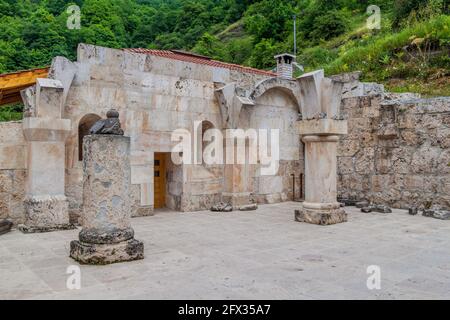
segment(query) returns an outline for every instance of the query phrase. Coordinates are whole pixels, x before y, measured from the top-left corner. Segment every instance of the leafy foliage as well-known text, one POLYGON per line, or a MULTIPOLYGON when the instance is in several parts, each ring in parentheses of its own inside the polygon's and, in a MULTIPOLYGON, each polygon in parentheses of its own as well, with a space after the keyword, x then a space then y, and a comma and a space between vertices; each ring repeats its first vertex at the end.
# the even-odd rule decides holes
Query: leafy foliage
POLYGON ((366 78, 378 81, 386 80, 390 77, 427 76, 428 71, 448 68, 448 58, 425 58, 426 63, 411 62, 412 58, 405 53, 402 57, 402 47, 411 45, 410 37, 425 38, 422 45, 410 48, 412 56, 420 55, 420 50, 445 51, 449 48, 448 0, 330 0, 69 0, 0 0, 0 73, 49 65, 53 56, 62 55, 75 60, 77 44, 81 42, 115 48, 138 47, 188 50, 220 60, 267 69, 274 68, 274 55, 285 51, 290 53, 293 48, 293 14, 297 16, 297 40, 300 63, 305 65, 307 70, 324 67, 329 73, 350 71, 361 69, 366 74, 366 78), (382 27, 378 32, 365 29, 366 9, 372 2, 381 7, 382 27), (69 14, 66 10, 73 3, 81 7, 81 30, 69 30, 66 25, 69 14))

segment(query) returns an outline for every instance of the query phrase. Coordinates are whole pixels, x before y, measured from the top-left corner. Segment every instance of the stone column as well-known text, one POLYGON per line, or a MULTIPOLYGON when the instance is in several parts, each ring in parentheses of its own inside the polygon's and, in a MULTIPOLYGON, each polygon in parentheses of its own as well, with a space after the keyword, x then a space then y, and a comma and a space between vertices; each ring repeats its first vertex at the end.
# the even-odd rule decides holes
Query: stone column
POLYGON ((94 134, 84 137, 83 146, 84 155, 83 160, 84 177, 83 186, 83 202, 82 229, 79 234, 79 241, 72 241, 70 245, 70 256, 81 263, 90 264, 107 264, 140 259, 144 259, 144 247, 142 242, 134 239, 134 231, 131 226, 131 210, 130 191, 131 175, 129 155, 130 151, 130 138, 114 134, 94 134))
POLYGON ((305 145, 305 200, 301 209, 295 211, 295 217, 296 221, 322 225, 329 225, 347 221, 347 214, 337 201, 337 148, 340 135, 347 134, 347 122, 340 117, 339 112, 343 84, 323 77, 323 71, 303 75, 299 80, 301 88, 301 99, 303 120, 298 123, 298 131, 305 145))
POLYGON ((300 122, 299 129, 304 135, 302 140, 305 144, 305 200, 301 209, 295 211, 295 219, 300 222, 305 222, 322 225, 334 224, 347 221, 347 215, 344 210, 337 201, 337 145, 339 141, 339 133, 345 132, 346 128, 346 121, 340 121, 334 124, 337 130, 332 131, 336 134, 324 135, 319 135, 320 130, 317 130, 326 123, 336 121, 324 119, 325 120, 315 120, 300 122))
POLYGON ((250 98, 246 97, 246 93, 243 88, 237 87, 235 83, 231 83, 215 90, 215 95, 219 103, 222 117, 224 144, 224 158, 225 162, 224 169, 224 188, 222 194, 222 201, 231 205, 234 209, 238 209, 251 203, 251 199, 248 184, 249 165, 244 163, 239 164, 235 161, 227 160, 227 156, 233 154, 236 160, 238 154, 242 155, 246 153, 246 149, 242 150, 235 142, 236 138, 227 136, 227 129, 237 129, 239 125, 240 114, 243 107, 247 107, 254 106, 254 102, 250 98))
POLYGON ((26 233, 37 232, 43 232, 74 228, 69 222, 68 207, 68 202, 65 195, 65 141, 71 130, 71 121, 67 119, 62 119, 63 89, 61 82, 57 80, 47 79, 37 79, 36 89, 34 98, 35 102, 30 117, 25 117, 23 121, 23 130, 27 145, 27 170, 26 195, 24 202, 26 217, 24 225, 20 225, 19 229, 26 233))
POLYGON ((237 210, 241 207, 251 204, 251 199, 248 184, 248 176, 249 172, 248 167, 250 165, 243 163, 238 163, 238 154, 243 155, 244 159, 248 157, 248 153, 243 143, 244 150, 238 144, 235 137, 227 137, 225 131, 224 136, 224 157, 225 161, 224 168, 224 188, 222 194, 222 201, 229 204, 233 207, 233 210, 237 210), (230 158, 234 154, 234 160, 230 158))

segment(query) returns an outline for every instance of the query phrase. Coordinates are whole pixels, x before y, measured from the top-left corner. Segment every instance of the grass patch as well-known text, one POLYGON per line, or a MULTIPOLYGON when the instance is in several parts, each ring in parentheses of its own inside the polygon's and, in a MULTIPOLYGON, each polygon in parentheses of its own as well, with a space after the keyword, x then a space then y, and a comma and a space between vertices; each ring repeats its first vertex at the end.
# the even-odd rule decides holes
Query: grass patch
POLYGON ((328 75, 354 71, 363 71, 363 81, 379 82, 385 84, 388 89, 398 93, 408 91, 420 93, 426 96, 450 95, 450 15, 439 15, 427 21, 418 22, 397 32, 393 32, 389 27, 389 20, 384 20, 382 25, 384 26, 380 32, 373 32, 364 28, 364 23, 346 34, 315 47, 306 49, 301 54, 298 60, 305 65, 305 70, 309 71, 323 68, 328 75))
POLYGON ((23 120, 22 119, 23 104, 14 104, 12 105, 0 106, 0 122, 13 121, 23 120))

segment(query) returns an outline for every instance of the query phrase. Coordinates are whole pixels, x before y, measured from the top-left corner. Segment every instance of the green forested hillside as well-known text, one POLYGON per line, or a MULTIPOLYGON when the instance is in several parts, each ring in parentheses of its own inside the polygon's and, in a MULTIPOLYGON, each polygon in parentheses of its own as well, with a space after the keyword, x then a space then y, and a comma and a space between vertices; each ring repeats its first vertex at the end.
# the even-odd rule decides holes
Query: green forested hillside
POLYGON ((365 79, 386 83, 393 90, 412 90, 430 94, 450 94, 449 75, 450 17, 448 13, 449 0, 229 0, 75 0, 71 1, 53 0, 0 0, 0 73, 49 65, 53 56, 62 55, 74 60, 78 43, 83 42, 116 48, 135 47, 188 50, 222 60, 267 69, 274 68, 273 55, 284 51, 293 52, 293 14, 297 15, 298 62, 304 65, 306 70, 324 67, 328 74, 358 70, 363 70, 365 79), (381 29, 372 31, 366 28, 366 9, 371 3, 381 7, 381 29), (70 30, 65 25, 69 16, 65 9, 74 3, 81 8, 81 29, 70 30))

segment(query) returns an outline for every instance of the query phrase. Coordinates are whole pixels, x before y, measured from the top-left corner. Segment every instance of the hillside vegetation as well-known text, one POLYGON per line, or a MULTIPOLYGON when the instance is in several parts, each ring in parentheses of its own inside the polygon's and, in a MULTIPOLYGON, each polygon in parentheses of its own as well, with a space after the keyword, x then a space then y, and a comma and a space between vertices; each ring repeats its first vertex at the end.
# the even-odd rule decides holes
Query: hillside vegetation
POLYGON ((298 62, 304 66, 306 71, 324 67, 327 74, 362 70, 364 80, 384 83, 393 91, 414 91, 429 95, 450 95, 450 31, 449 0, 258 0, 76 0, 72 1, 54 0, 0 0, 0 73, 49 65, 53 56, 62 55, 75 60, 77 44, 81 42, 116 48, 135 47, 188 50, 217 59, 264 69, 273 69, 275 54, 293 51, 293 14, 297 15, 298 62), (381 7, 381 29, 370 30, 366 28, 367 8, 371 3, 381 7), (70 15, 65 9, 74 3, 81 8, 81 29, 69 29, 65 26, 70 15))

